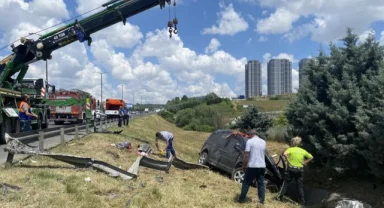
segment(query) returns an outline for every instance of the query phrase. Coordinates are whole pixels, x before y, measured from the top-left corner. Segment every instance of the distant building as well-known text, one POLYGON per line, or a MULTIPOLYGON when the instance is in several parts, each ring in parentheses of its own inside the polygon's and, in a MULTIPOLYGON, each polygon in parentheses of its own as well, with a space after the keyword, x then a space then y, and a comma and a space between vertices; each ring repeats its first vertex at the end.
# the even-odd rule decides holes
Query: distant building
POLYGON ((268 72, 267 76, 268 76, 267 80, 268 84, 268 95, 280 95, 285 94, 292 93, 292 63, 287 59, 271 59, 268 63, 268 72))
POLYGON ((304 58, 300 60, 299 65, 299 88, 301 84, 303 79, 303 70, 307 65, 311 59, 309 58, 304 58))
POLYGON ((255 60, 250 60, 245 66, 245 97, 247 98, 251 98, 257 96, 261 96, 262 94, 262 90, 261 86, 262 81, 261 76, 261 64, 259 61, 255 60))

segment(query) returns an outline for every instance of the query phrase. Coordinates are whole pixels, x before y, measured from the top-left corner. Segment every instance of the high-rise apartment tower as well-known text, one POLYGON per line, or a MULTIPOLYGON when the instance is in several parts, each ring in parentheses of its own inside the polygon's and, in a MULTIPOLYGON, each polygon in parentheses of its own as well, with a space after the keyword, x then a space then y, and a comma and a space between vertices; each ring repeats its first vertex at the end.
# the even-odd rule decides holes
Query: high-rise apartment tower
POLYGON ((292 63, 287 59, 271 59, 268 63, 268 75, 267 73, 268 79, 267 78, 268 83, 268 95, 280 95, 285 94, 292 93, 292 63))
POLYGON ((245 94, 246 98, 249 98, 262 95, 261 84, 262 80, 261 79, 261 64, 259 61, 255 60, 250 60, 245 66, 245 94))

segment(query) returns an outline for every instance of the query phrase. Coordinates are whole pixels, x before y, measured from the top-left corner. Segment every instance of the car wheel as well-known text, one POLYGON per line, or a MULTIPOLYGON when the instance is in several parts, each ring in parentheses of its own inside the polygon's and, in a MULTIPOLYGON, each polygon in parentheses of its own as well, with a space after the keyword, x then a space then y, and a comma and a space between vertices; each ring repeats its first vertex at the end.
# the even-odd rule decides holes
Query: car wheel
POLYGON ((241 169, 243 168, 237 168, 233 171, 232 175, 232 179, 239 184, 243 184, 242 183, 244 179, 245 172, 241 169))
POLYGON ((198 164, 203 165, 207 165, 207 160, 208 156, 207 152, 203 152, 202 154, 201 152, 198 162, 198 164))

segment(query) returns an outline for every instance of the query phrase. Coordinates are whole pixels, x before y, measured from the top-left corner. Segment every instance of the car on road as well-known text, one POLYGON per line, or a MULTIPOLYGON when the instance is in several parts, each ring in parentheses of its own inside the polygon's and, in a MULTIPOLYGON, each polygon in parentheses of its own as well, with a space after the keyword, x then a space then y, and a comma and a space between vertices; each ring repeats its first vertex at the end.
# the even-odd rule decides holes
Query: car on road
POLYGON ((106 118, 106 114, 105 114, 99 110, 95 110, 96 115, 96 119, 98 119, 105 120, 106 118))
MULTIPOLYGON (((203 145, 199 154, 199 159, 198 163, 202 165, 206 165, 220 170, 230 175, 232 179, 238 183, 242 183, 244 175, 244 171, 241 170, 246 141, 251 137, 245 134, 228 129, 220 129, 213 132, 207 139, 203 145)), ((286 166, 281 154, 278 162, 276 163, 273 158, 269 154, 267 150, 265 154, 266 166, 267 166, 266 170, 265 179, 267 183, 267 187, 272 186, 276 188, 280 188, 283 182, 283 174, 286 166), (278 167, 281 161, 283 167, 278 167)))

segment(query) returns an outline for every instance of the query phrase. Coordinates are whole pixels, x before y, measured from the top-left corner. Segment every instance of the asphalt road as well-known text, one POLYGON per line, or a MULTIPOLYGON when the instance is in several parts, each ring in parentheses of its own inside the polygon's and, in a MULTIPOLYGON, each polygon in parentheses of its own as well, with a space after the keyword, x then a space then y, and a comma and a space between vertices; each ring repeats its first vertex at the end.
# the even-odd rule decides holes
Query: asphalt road
MULTIPOLYGON (((44 149, 49 149, 56 146, 60 144, 60 135, 56 136, 55 136, 44 139, 44 149)), ((6 145, 0 145, 0 164, 5 164, 8 153, 8 152, 3 151, 6 145)), ((64 135, 65 142, 66 141, 67 142, 73 140, 75 136, 75 132, 69 132, 64 135)), ((27 157, 27 155, 20 155, 20 154, 14 156, 14 161, 18 161, 23 159, 27 157)), ((133 119, 138 116, 148 116, 153 114, 155 113, 148 113, 146 114, 139 114, 135 115, 135 114, 131 115, 130 120, 133 119)), ((34 147, 39 147, 39 143, 38 140, 31 142, 27 144, 34 147)), ((71 125, 68 123, 69 124, 59 125, 55 125, 51 122, 48 128, 53 128, 57 127, 71 125)), ((79 130, 79 136, 86 135, 85 129, 83 130, 79 130)), ((100 123, 98 120, 97 124, 98 128, 100 123)), ((90 131, 93 132, 93 128, 90 128, 90 131)), ((112 124, 117 126, 117 123, 112 124)), ((103 122, 103 127, 104 125, 104 120, 103 122)))

